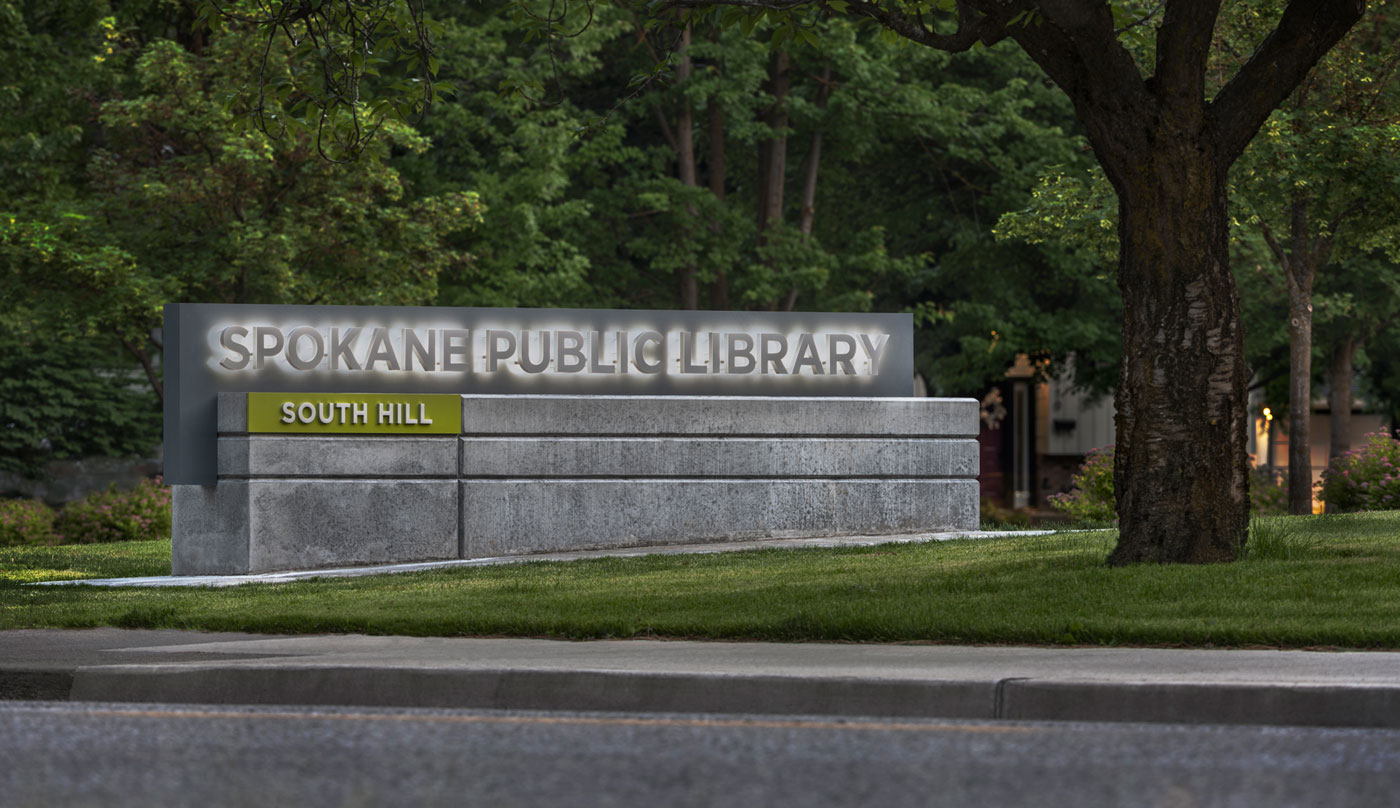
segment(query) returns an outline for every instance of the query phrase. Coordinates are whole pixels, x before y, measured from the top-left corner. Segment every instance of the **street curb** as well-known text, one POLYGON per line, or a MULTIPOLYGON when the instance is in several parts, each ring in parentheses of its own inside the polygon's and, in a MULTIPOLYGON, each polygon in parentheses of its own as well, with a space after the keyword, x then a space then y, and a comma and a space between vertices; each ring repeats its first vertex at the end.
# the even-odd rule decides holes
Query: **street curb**
MULTIPOLYGON (((508 669, 445 670, 420 668, 313 666, 241 667, 157 664, 83 667, 73 670, 68 700, 257 705, 288 704, 332 706, 664 713, 797 714, 883 717, 1400 728, 1400 687, 1290 684, 1184 683, 1039 680, 1028 678, 935 681, 874 678, 508 669)), ((51 678, 32 692, 52 699, 59 681, 51 678)), ((3 685, 25 672, 0 672, 0 692, 15 692, 3 685)))

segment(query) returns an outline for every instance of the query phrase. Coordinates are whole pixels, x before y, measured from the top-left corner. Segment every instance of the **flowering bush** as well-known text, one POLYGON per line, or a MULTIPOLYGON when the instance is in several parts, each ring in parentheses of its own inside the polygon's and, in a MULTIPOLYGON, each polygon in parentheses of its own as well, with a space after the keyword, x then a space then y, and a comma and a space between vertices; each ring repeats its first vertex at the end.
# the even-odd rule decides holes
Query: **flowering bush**
POLYGON ((1078 521, 1094 521, 1107 522, 1116 520, 1116 502, 1113 485, 1114 447, 1091 450, 1079 471, 1073 478, 1073 488, 1069 493, 1052 495, 1047 499, 1053 507, 1066 513, 1078 521))
POLYGON ((56 542, 54 531, 55 514, 49 506, 37 499, 8 499, 0 501, 0 547, 6 546, 52 544, 56 542))
POLYGON ((1371 433, 1366 435, 1361 446, 1333 459, 1322 475, 1322 498, 1334 511, 1347 512, 1400 508, 1400 442, 1384 433, 1371 433))
POLYGON ((160 478, 144 481, 132 491, 117 491, 114 485, 109 491, 90 495, 81 501, 69 504, 59 513, 55 526, 59 542, 67 544, 143 540, 168 537, 171 529, 171 496, 169 488, 161 484, 160 478))

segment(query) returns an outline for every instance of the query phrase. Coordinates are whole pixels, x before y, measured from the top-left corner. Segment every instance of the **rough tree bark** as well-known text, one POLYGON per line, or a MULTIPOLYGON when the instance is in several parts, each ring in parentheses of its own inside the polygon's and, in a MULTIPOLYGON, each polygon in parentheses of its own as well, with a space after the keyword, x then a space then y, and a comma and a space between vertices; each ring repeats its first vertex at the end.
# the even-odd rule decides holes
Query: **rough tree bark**
POLYGON ((1212 562, 1235 559, 1248 524, 1248 471, 1245 438, 1247 376, 1237 294, 1229 265, 1225 200, 1225 169, 1220 160, 1198 160, 1195 155, 1219 151, 1209 138, 1186 138, 1183 132, 1164 133, 1154 159, 1124 174, 1119 193, 1122 260, 1118 276, 1124 299, 1123 352, 1136 360, 1122 362, 1118 395, 1115 478, 1120 526, 1129 531, 1109 559, 1115 565, 1145 561, 1212 562), (1164 512, 1164 501, 1177 506, 1164 512))

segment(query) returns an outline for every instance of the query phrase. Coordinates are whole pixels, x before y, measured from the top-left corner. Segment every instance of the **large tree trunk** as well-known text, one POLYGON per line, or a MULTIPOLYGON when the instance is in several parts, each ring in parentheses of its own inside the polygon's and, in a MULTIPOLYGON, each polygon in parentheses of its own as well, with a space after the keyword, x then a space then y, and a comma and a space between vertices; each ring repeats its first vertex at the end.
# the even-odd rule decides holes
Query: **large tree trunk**
POLYGON ((1233 560, 1246 536, 1249 504, 1246 442, 1246 369, 1236 287, 1229 267, 1225 169, 1209 141, 1187 142, 1180 134, 1156 140, 1144 163, 1121 162, 1116 183, 1119 192, 1121 253, 1119 279, 1124 301, 1122 366, 1117 401, 1115 476, 1120 537, 1109 563, 1164 562, 1206 563, 1233 560))

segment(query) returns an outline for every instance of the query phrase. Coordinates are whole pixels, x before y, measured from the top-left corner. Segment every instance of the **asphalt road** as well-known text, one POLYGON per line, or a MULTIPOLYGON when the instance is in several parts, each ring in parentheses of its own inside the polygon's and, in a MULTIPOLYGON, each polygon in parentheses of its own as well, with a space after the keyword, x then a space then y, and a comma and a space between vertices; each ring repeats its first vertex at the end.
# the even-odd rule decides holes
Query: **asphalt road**
POLYGON ((932 806, 1169 806, 1386 806, 1400 801, 1400 731, 1271 727, 836 719, 806 717, 533 713, 451 710, 201 707, 179 705, 0 702, 0 805, 10 808, 37 806, 439 806, 932 806))

